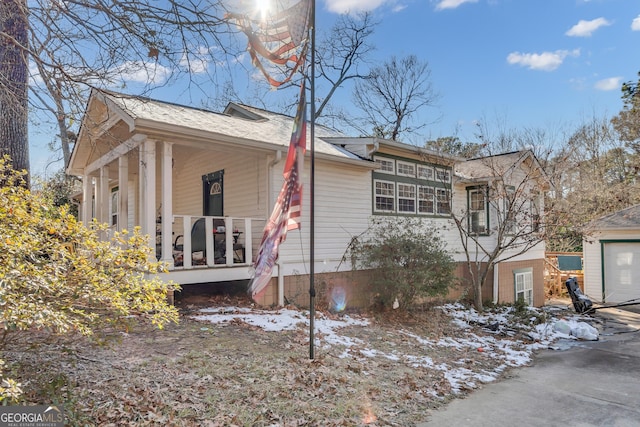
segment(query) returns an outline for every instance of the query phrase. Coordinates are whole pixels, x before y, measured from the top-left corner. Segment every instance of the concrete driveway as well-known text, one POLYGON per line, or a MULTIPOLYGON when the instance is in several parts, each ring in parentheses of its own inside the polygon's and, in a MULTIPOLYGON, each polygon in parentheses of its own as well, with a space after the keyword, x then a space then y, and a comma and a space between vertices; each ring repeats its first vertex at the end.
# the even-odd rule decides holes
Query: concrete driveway
POLYGON ((514 370, 509 373, 509 377, 497 383, 491 383, 473 392, 467 398, 455 400, 440 410, 432 412, 421 426, 472 426, 476 427, 523 426, 620 426, 640 426, 640 313, 635 305, 632 311, 613 308, 597 310, 593 316, 594 324, 600 331, 600 341, 566 341, 557 343, 556 350, 544 350, 536 356, 533 366, 514 370))

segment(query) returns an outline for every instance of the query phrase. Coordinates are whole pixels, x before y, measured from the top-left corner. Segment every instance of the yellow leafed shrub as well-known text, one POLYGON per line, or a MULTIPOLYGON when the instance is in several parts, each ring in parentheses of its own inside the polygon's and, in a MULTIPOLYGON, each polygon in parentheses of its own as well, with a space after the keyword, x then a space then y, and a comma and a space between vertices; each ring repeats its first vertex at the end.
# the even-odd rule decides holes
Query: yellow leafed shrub
MULTIPOLYGON (((35 328, 60 335, 72 331, 87 335, 104 326, 117 326, 130 315, 137 315, 161 328, 169 322, 178 322, 177 309, 168 303, 167 294, 178 287, 174 284, 162 282, 154 274, 165 270, 165 266, 153 259, 148 236, 142 235, 139 229, 120 233, 111 231, 106 224, 93 223, 87 227, 70 215, 66 207, 56 207, 46 194, 32 193, 21 184, 23 174, 11 170, 8 159, 0 159, 0 329, 3 333, 1 345, 9 333, 35 328)), ((1 387, 0 403, 7 387, 1 387)))

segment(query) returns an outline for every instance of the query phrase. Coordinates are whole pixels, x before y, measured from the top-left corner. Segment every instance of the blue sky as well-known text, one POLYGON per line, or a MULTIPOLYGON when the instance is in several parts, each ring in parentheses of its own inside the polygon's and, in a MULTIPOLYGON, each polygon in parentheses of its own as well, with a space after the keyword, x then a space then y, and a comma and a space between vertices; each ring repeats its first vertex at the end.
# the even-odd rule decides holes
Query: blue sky
POLYGON ((439 111, 442 120, 430 127, 430 137, 452 135, 457 129, 462 138, 472 139, 477 120, 494 121, 498 119, 515 128, 524 127, 545 128, 558 125, 575 127, 580 122, 594 115, 614 115, 622 108, 620 86, 625 81, 637 81, 637 74, 640 69, 640 2, 633 0, 440 0, 436 1, 328 0, 322 5, 323 13, 345 7, 368 9, 373 7, 382 22, 375 38, 376 55, 383 59, 393 54, 400 56, 414 54, 431 65, 433 86, 440 92, 439 111))
MULTIPOLYGON (((371 11, 380 23, 372 39, 376 49, 371 58, 380 63, 395 55, 399 58, 411 54, 430 64, 432 84, 440 96, 437 107, 423 112, 425 122, 440 119, 422 131, 427 139, 455 135, 466 141, 473 141, 477 122, 494 123, 514 129, 529 128, 541 129, 558 128, 573 129, 593 116, 614 116, 622 107, 620 87, 624 81, 637 81, 640 68, 640 2, 636 0, 317 0, 317 26, 319 34, 330 27, 339 13, 371 11)), ((41 170, 47 156, 45 146, 52 132, 32 125, 31 136, 32 169, 41 170)), ((189 93, 175 87, 165 88, 150 93, 153 97, 196 106, 208 90, 189 93)), ((348 109, 352 88, 346 87, 339 91, 335 99, 337 105, 348 109)), ((131 81, 128 87, 135 91, 135 85, 131 81)), ((203 68, 216 65, 202 63, 203 68)), ((247 58, 245 66, 251 68, 247 58)), ((264 99, 266 105, 272 101, 264 99)))

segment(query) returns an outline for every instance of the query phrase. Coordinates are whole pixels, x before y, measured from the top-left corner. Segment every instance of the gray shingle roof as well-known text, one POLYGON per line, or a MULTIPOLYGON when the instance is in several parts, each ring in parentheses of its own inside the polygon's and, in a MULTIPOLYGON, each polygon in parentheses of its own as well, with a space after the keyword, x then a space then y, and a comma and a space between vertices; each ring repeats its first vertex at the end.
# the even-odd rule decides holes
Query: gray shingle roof
MULTIPOLYGON (((189 129, 234 137, 240 140, 250 140, 279 146, 288 147, 293 125, 293 117, 288 116, 237 104, 236 108, 244 109, 264 118, 255 120, 240 116, 226 114, 140 97, 111 93, 102 93, 105 97, 133 119, 137 126, 141 121, 154 122, 189 129)), ((315 152, 342 158, 359 159, 356 155, 324 141, 320 138, 327 137, 345 136, 339 132, 316 124, 315 131, 315 152)), ((307 130, 307 147, 309 147, 310 136, 307 130)))
POLYGON ((590 223, 590 228, 597 229, 623 229, 640 228, 640 204, 638 204, 618 211, 595 220, 590 223))
POLYGON ((464 179, 477 180, 493 178, 504 175, 509 169, 515 167, 521 163, 519 162, 531 152, 528 151, 517 151, 503 154, 473 159, 455 164, 455 175, 464 179))

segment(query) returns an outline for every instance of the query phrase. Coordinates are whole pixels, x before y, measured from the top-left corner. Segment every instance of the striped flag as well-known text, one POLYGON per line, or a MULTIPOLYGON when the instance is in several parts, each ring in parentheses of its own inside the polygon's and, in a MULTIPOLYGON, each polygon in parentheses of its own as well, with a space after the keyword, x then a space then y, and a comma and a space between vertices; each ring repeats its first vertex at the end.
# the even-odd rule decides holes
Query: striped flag
POLYGON ((257 299, 268 284, 272 276, 273 267, 278 258, 280 244, 285 241, 288 230, 300 229, 300 222, 302 198, 302 183, 300 177, 303 169, 304 155, 306 151, 306 107, 305 86, 304 79, 301 88, 300 97, 283 174, 284 182, 273 210, 265 228, 260 248, 254 265, 255 269, 254 276, 248 288, 253 298, 257 299))
POLYGON ((298 3, 264 20, 252 19, 245 14, 231 13, 226 15, 227 19, 235 21, 240 28, 248 36, 248 50, 255 66, 260 69, 272 86, 277 87, 290 80, 304 62, 306 54, 311 9, 309 0, 300 0, 298 3), (280 79, 273 78, 260 59, 261 57, 280 67, 284 78, 280 79))

